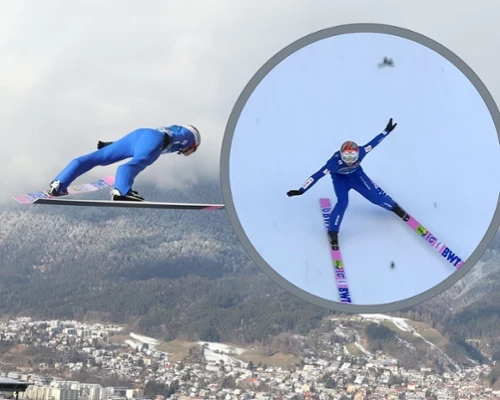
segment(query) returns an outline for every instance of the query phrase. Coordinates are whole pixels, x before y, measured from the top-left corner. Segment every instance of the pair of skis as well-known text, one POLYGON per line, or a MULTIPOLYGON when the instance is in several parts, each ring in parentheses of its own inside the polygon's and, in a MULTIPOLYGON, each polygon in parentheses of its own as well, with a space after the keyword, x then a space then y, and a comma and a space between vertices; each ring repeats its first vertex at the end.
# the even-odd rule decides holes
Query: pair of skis
MULTIPOLYGON (((465 262, 442 241, 410 215, 408 219, 404 221, 411 229, 449 263, 457 269, 461 268, 465 262)), ((340 250, 334 250, 330 248, 332 260, 334 265, 334 271, 340 302, 348 304, 352 302, 342 257, 340 250)), ((330 198, 320 198, 320 206, 326 230, 328 231, 330 214, 333 210, 330 198)))
MULTIPOLYGON (((94 200, 72 199, 66 199, 65 196, 51 196, 45 191, 36 191, 12 197, 18 202, 25 205, 34 204, 62 205, 77 206, 117 207, 136 208, 149 208, 199 210, 217 210, 225 208, 223 204, 203 204, 181 203, 171 203, 143 201, 142 202, 130 201, 94 200)), ((88 183, 72 185, 67 188, 68 195, 87 193, 94 192, 107 188, 111 189, 115 182, 114 176, 108 176, 88 183)))
MULTIPOLYGON (((68 195, 76 194, 93 192, 107 188, 111 188, 115 181, 114 176, 108 176, 101 179, 88 183, 72 185, 67 188, 68 195)), ((17 195, 13 197, 16 201, 22 204, 31 204, 38 203, 41 199, 49 200, 61 198, 59 196, 57 197, 49 195, 46 191, 36 191, 25 194, 17 195)))

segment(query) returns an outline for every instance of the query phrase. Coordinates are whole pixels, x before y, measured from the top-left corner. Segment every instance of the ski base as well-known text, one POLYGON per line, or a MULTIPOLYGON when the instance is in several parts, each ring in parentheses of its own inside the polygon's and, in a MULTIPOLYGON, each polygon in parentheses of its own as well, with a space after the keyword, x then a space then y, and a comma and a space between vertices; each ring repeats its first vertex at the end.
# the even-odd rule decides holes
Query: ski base
POLYGON ((125 201, 103 200, 85 200, 75 199, 43 198, 35 201, 34 204, 55 205, 98 207, 131 208, 144 208, 167 209, 201 210, 206 211, 218 210, 222 209, 226 206, 222 204, 205 204, 183 203, 154 202, 148 201, 125 201))
MULTIPOLYGON (((76 194, 93 192, 101 190, 106 188, 110 188, 114 184, 115 180, 114 176, 108 176, 89 183, 70 185, 68 188, 68 195, 76 194)), ((15 200, 22 204, 33 204, 42 199, 58 199, 62 197, 66 197, 67 195, 61 196, 52 196, 47 193, 47 191, 38 191, 25 194, 13 196, 15 200)))
MULTIPOLYGON (((335 279, 340 301, 342 303, 351 304, 352 302, 350 291, 348 285, 342 256, 340 250, 333 250, 330 246, 330 250, 334 268, 335 279)), ((329 223, 329 219, 332 208, 331 200, 328 198, 320 198, 320 206, 326 230, 328 231, 329 223)))

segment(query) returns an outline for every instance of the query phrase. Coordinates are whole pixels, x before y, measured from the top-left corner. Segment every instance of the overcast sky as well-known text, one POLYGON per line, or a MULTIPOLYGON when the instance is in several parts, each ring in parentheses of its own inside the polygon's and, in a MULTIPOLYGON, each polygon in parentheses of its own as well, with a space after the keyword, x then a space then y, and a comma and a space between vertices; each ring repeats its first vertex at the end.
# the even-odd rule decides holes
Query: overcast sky
MULTIPOLYGON (((1 199, 30 190, 44 189, 56 173, 74 157, 94 150, 97 140, 113 140, 138 127, 155 127, 163 124, 192 123, 202 131, 203 145, 193 157, 167 155, 145 172, 142 179, 150 179, 167 186, 176 186, 194 179, 218 178, 220 148, 227 119, 238 96, 253 74, 273 55, 292 42, 314 31, 342 24, 361 22, 385 23, 411 29, 431 37, 456 53, 475 70, 498 102, 500 88, 498 46, 500 35, 497 25, 500 4, 497 0, 482 1, 479 9, 474 2, 450 0, 406 0, 359 0, 343 1, 321 0, 233 0, 133 1, 1 0, 0 6, 0 160, 3 173, 1 199)), ((79 182, 116 171, 114 166, 95 170, 79 182)), ((255 140, 261 140, 259 132, 255 132, 255 140)))

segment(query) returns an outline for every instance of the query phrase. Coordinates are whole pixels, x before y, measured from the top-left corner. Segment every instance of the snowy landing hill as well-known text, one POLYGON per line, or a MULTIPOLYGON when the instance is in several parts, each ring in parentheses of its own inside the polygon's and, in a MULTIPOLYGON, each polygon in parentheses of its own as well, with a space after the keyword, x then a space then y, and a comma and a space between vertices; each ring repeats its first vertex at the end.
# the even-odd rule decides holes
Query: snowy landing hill
POLYGON ((119 337, 124 347, 130 347, 167 363, 176 362, 203 364, 207 366, 229 366, 239 368, 246 368, 250 362, 256 367, 285 368, 302 368, 306 364, 330 368, 341 368, 344 364, 359 365, 371 364, 383 368, 398 366, 410 369, 428 368, 437 372, 459 372, 465 367, 475 367, 479 362, 468 357, 467 351, 449 342, 442 334, 425 323, 380 314, 352 316, 326 316, 316 328, 311 330, 305 335, 283 333, 260 345, 236 345, 232 343, 175 340, 166 342, 130 333, 130 337, 119 337))

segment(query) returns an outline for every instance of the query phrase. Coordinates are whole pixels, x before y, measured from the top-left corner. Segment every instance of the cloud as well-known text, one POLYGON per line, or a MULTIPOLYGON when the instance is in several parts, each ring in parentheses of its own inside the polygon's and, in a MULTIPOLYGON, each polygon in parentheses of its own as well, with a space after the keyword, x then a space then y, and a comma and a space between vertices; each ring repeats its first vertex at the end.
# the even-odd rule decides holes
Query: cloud
MULTIPOLYGON (((2 1, 0 11, 0 155, 4 198, 29 190, 45 188, 55 174, 74 157, 93 150, 97 140, 112 140, 138 127, 191 122, 202 130, 203 145, 195 156, 186 158, 175 155, 164 156, 140 176, 167 186, 176 187, 193 179, 218 179, 220 149, 227 119, 238 96, 253 74, 274 54, 292 42, 309 33, 335 25, 359 22, 380 22, 406 27, 429 36, 453 50, 473 67, 494 94, 500 94, 497 74, 499 59, 492 48, 499 39, 495 16, 500 7, 496 1, 484 1, 480 10, 471 3, 458 4, 454 1, 387 1, 273 0, 238 1, 224 0, 147 1, 141 2, 127 0, 91 1, 39 0, 23 1, 2 1)), ((115 171, 116 166, 98 168, 79 180, 83 181, 115 171)), ((255 132, 255 140, 265 142, 265 138, 255 132)))

